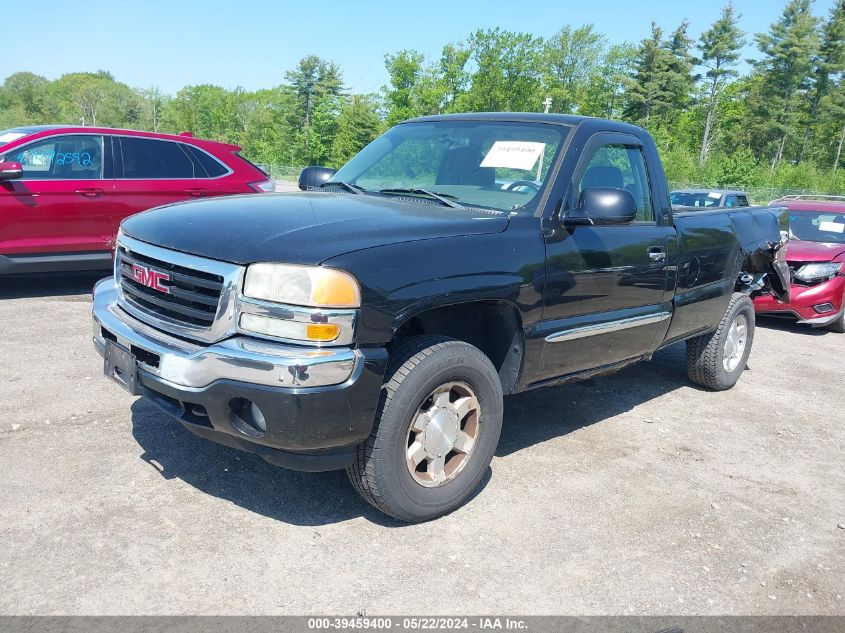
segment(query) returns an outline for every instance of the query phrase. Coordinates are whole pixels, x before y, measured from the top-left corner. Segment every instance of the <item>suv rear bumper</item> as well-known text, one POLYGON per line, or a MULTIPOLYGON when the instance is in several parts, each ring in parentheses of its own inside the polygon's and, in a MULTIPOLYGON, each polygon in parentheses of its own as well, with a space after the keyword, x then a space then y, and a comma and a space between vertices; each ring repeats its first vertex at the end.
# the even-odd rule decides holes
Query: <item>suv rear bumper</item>
POLYGON ((105 357, 107 341, 131 352, 137 360, 137 392, 200 436, 246 451, 256 453, 271 463, 299 470, 317 471, 344 468, 354 460, 354 447, 370 436, 388 355, 384 348, 354 349, 348 347, 316 349, 237 336, 209 345, 201 345, 168 335, 137 320, 119 307, 113 278, 101 280, 94 288, 94 346, 105 357))
POLYGON ((845 276, 838 275, 830 280, 811 286, 805 286, 793 284, 790 291, 790 303, 780 303, 773 297, 769 295, 761 295, 754 299, 755 312, 775 316, 788 316, 797 318, 799 323, 808 324, 817 327, 828 325, 837 319, 845 308, 845 276), (820 313, 817 306, 826 307, 827 303, 833 308, 820 313))

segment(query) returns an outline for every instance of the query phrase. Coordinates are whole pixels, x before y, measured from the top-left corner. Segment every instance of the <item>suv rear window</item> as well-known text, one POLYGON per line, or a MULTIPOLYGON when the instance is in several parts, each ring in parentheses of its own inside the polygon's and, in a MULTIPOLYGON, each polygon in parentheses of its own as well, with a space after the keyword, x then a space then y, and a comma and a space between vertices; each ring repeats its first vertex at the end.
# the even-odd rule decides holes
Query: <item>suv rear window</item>
POLYGON ((122 148, 123 168, 123 178, 130 179, 191 179, 205 175, 196 173, 194 162, 180 143, 171 141, 130 137, 118 137, 122 148))
POLYGON ((183 147, 193 156, 196 161, 202 168, 209 178, 214 178, 224 175, 228 172, 227 168, 217 160, 204 151, 196 147, 184 143, 183 147))

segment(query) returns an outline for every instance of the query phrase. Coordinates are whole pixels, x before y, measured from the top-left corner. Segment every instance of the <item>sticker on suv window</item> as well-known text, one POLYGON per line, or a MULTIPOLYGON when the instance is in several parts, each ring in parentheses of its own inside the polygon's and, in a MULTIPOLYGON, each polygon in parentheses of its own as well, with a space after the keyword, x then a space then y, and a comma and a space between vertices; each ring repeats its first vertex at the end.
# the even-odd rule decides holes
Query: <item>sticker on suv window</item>
POLYGON ((526 170, 531 170, 545 149, 546 143, 517 141, 495 141, 481 163, 480 167, 493 167, 526 170))

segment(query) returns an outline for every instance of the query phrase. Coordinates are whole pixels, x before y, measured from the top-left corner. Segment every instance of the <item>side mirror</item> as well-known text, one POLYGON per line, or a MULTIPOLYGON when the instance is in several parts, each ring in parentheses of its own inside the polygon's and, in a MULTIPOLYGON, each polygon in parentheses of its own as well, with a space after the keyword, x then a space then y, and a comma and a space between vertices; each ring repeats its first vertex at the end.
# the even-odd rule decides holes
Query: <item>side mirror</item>
POLYGON ((563 219, 564 224, 573 225, 607 225, 626 224, 632 222, 636 217, 637 210, 635 199, 629 191, 623 189, 604 187, 594 187, 583 190, 580 197, 578 208, 567 211, 563 219))
POLYGON ((309 166, 302 170, 298 180, 299 189, 304 191, 317 188, 324 183, 330 181, 336 172, 336 170, 331 168, 319 166, 309 166))
POLYGON ((11 180, 23 178, 23 172, 21 164, 17 162, 0 162, 0 180, 11 180))

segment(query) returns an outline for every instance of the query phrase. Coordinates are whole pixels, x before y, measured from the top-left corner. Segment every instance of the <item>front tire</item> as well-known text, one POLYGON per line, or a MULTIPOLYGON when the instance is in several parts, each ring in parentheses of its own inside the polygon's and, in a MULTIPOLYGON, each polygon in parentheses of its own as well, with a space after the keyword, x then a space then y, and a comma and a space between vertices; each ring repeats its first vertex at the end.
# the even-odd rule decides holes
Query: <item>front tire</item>
POLYGON ((720 391, 732 388, 739 379, 746 366, 752 346, 755 328, 755 314, 753 304, 749 297, 741 293, 734 293, 724 315, 715 331, 688 340, 686 354, 687 369, 690 380, 709 389, 720 391))
POLYGON ((838 333, 845 333, 845 295, 843 298, 843 309, 842 314, 840 314, 838 318, 827 326, 829 330, 838 333))
POLYGON ((346 471, 354 488, 367 502, 383 512, 402 521, 419 522, 435 518, 458 508, 476 489, 487 471, 500 435, 503 414, 501 385, 498 374, 490 361, 480 350, 469 344, 444 337, 423 336, 410 339, 395 350, 386 377, 379 409, 371 435, 357 450, 356 460, 346 471))

